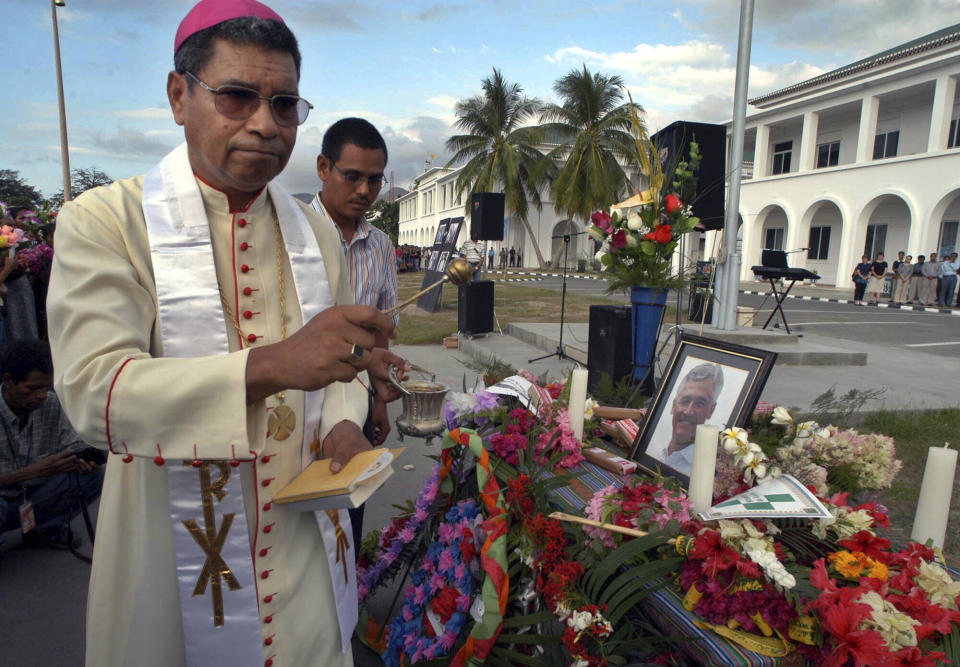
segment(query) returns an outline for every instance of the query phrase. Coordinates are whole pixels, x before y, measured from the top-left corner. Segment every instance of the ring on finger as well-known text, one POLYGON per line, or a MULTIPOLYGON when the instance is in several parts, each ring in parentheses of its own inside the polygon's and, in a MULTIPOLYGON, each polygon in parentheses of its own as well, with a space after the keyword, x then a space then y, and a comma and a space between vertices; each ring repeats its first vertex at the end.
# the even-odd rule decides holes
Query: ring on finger
POLYGON ((358 344, 354 343, 352 346, 351 351, 349 355, 347 360, 350 364, 354 365, 359 362, 362 358, 364 353, 364 348, 358 344))

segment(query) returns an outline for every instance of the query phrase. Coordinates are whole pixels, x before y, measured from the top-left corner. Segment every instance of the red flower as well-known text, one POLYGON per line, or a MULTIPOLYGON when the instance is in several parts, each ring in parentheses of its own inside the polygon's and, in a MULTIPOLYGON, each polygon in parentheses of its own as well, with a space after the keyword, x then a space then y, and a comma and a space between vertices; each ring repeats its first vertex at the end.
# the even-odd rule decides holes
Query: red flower
MULTIPOLYGON (((430 601, 429 607, 440 619, 445 624, 457 610, 457 599, 459 595, 459 591, 455 588, 451 586, 446 586, 430 601)), ((430 625, 425 623, 425 627, 430 625)))
POLYGON ((860 551, 872 559, 883 562, 885 564, 889 563, 891 542, 884 538, 875 536, 869 531, 863 530, 846 539, 838 541, 839 545, 851 552, 860 551))
POLYGON ((724 543, 719 533, 715 531, 709 530, 696 537, 694 545, 687 555, 690 559, 703 560, 702 570, 705 575, 715 579, 718 573, 734 567, 739 559, 739 555, 735 550, 724 543))
POLYGON ((884 664, 890 667, 934 667, 941 661, 946 662, 946 654, 938 651, 925 654, 917 646, 910 646, 899 650, 891 654, 891 655, 884 664))
POLYGON ((644 236, 644 240, 650 240, 662 244, 668 244, 672 239, 672 234, 670 224, 664 224, 656 227, 654 231, 649 233, 644 236))
POLYGON ((464 538, 461 542, 459 548, 464 562, 468 564, 471 563, 478 553, 471 535, 468 537, 466 533, 470 533, 469 528, 465 530, 464 538))
POLYGON ((625 230, 621 229, 615 232, 610 238, 610 246, 612 250, 616 250, 625 247, 627 243, 625 230))
POLYGON ((607 212, 603 211, 597 211, 591 215, 591 220, 596 227, 608 234, 612 231, 611 218, 607 212))
POLYGON ((871 630, 858 630, 861 621, 870 614, 870 607, 863 604, 856 604, 845 606, 838 604, 829 609, 821 619, 824 630, 830 634, 836 643, 836 647, 830 655, 826 663, 830 667, 845 665, 851 660, 857 667, 871 665, 881 662, 887 652, 885 642, 879 633, 871 630))
POLYGON ((670 194, 665 197, 665 209, 668 214, 672 214, 678 211, 682 208, 683 204, 681 200, 674 194, 670 194))

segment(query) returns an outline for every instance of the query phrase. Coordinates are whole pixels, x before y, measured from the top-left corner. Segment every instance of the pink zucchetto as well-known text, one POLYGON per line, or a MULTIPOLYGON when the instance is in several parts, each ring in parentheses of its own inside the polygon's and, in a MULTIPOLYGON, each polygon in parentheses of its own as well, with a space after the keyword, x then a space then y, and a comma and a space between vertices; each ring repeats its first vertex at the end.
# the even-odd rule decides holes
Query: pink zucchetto
POLYGON ((203 0, 195 5, 181 22, 176 33, 174 53, 178 50, 186 39, 198 32, 228 20, 244 17, 255 17, 283 22, 282 18, 269 7, 255 0, 203 0))

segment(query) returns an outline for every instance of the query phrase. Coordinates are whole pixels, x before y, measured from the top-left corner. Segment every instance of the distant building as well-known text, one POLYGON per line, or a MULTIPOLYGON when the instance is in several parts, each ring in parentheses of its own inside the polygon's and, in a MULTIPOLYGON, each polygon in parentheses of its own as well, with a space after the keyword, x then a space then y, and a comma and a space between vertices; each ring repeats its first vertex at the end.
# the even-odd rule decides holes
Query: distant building
MULTIPOLYGON (((752 280, 751 266, 759 263, 762 248, 798 251, 788 257, 791 266, 817 271, 825 284, 850 287, 852 271, 862 254, 884 252, 891 263, 901 249, 914 256, 956 249, 960 216, 960 117, 957 88, 960 71, 960 23, 800 83, 749 100, 755 110, 747 116, 740 207, 742 251, 742 279, 752 280)), ((706 248, 713 247, 713 238, 707 238, 706 248)))
MULTIPOLYGON (((397 199, 400 205, 399 243, 426 247, 433 244, 439 222, 447 218, 466 217, 457 242, 458 248, 469 238, 469 217, 465 200, 466 194, 457 197, 455 184, 462 168, 432 167, 419 176, 413 189, 397 199)), ((557 236, 565 234, 567 217, 554 209, 548 193, 542 193, 542 210, 538 211, 531 202, 528 212, 528 222, 547 263, 556 255, 562 242, 557 236)), ((512 247, 521 250, 523 266, 537 267, 536 253, 522 222, 507 211, 505 215, 504 240, 491 242, 497 254, 502 246, 508 250, 512 247)), ((593 259, 593 248, 585 235, 573 235, 568 252, 568 266, 576 268, 577 259, 593 259)), ((582 232, 584 228, 580 221, 573 221, 570 226, 570 233, 582 232)))

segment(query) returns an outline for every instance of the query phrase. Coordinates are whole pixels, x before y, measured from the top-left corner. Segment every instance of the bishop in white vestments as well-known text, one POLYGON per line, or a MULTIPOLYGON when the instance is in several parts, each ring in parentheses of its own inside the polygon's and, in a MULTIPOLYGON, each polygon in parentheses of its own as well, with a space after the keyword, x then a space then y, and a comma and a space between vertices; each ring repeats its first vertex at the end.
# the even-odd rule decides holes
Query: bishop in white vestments
POLYGON ((354 305, 338 235, 333 226, 270 181, 284 168, 310 106, 298 93, 300 56, 294 36, 273 11, 254 0, 203 0, 182 21, 175 42, 175 70, 168 75, 167 90, 175 120, 184 127, 186 141, 146 175, 89 191, 61 211, 48 306, 57 391, 74 425, 87 442, 111 451, 100 507, 87 614, 87 666, 265 665, 269 667, 352 664, 349 642, 356 616, 354 556, 347 513, 298 513, 270 501, 315 456, 333 457, 335 469, 368 444, 361 432, 370 380, 378 387, 388 364, 403 361, 374 345, 374 330, 393 336, 393 321, 372 308, 354 305))

